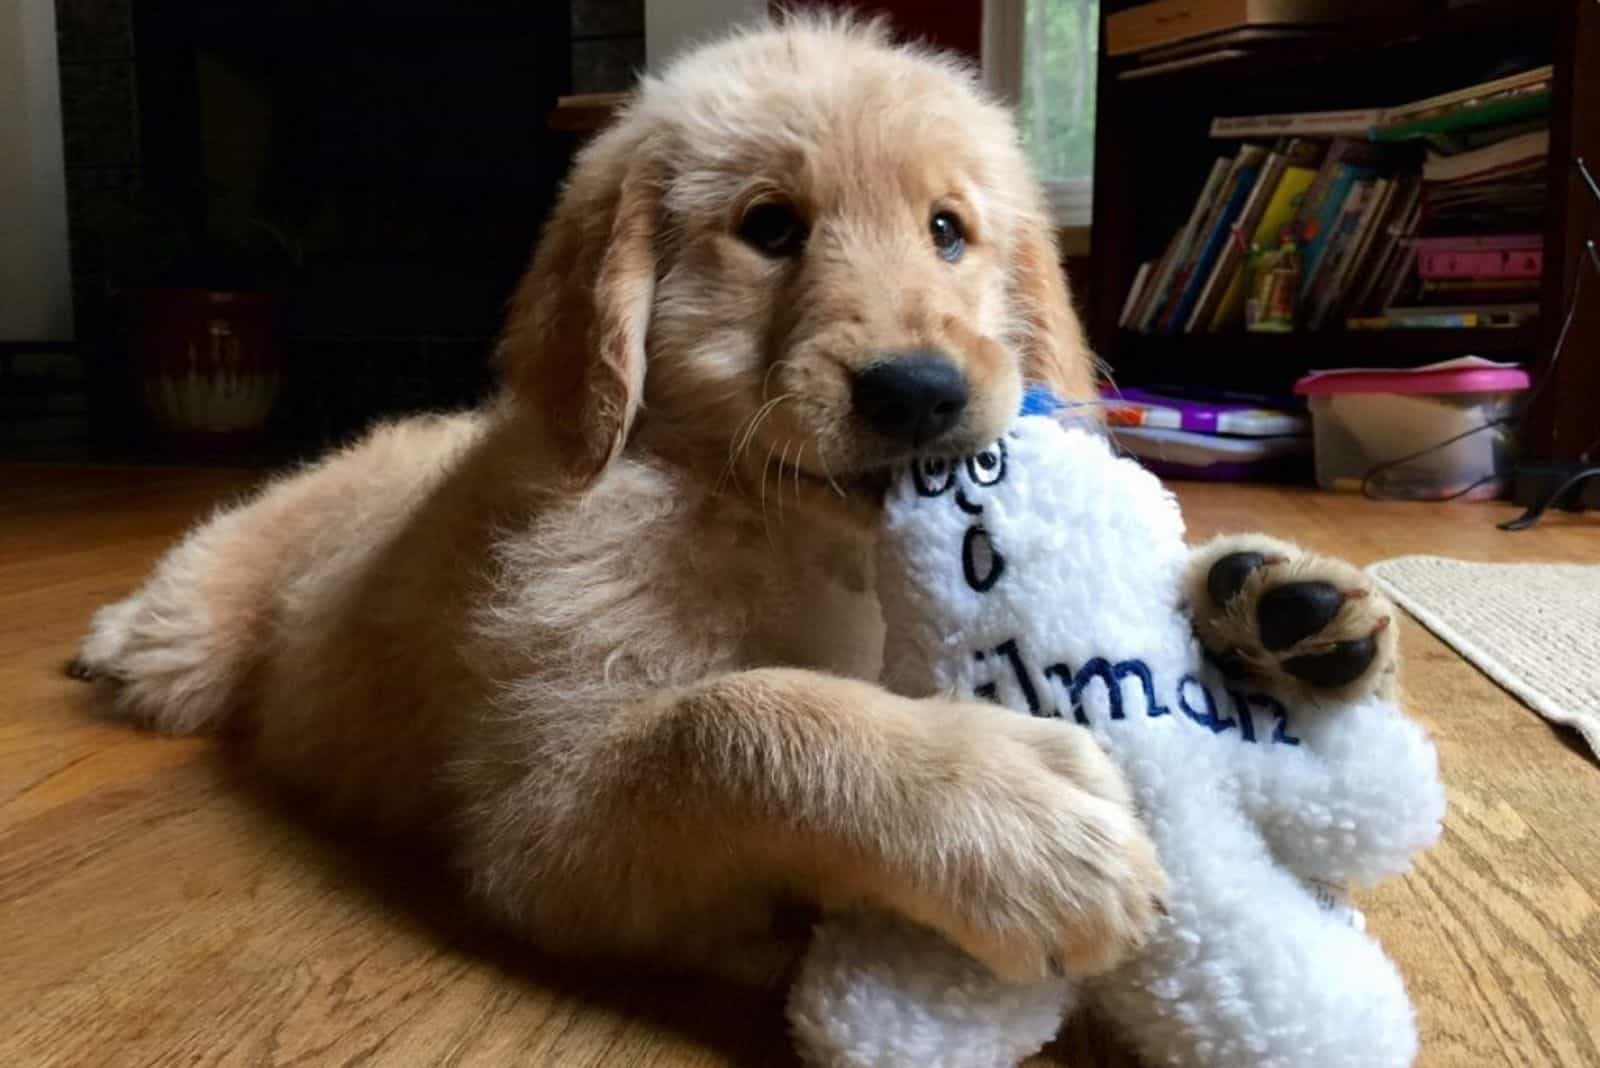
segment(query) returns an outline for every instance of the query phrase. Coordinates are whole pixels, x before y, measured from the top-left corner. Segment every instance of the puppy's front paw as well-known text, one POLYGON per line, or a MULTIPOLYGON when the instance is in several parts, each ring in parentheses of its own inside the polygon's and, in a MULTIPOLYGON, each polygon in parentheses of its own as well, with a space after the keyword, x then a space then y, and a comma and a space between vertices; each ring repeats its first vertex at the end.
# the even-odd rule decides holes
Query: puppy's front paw
POLYGON ((1003 727, 988 755, 993 759, 976 793, 977 808, 957 832, 970 841, 974 854, 951 890, 957 910, 947 934, 1000 977, 1016 981, 1095 974, 1113 968, 1139 949, 1162 914, 1167 882, 1153 846, 1136 816, 1121 775, 1086 730, 1057 722, 1036 721, 1013 713, 997 713, 1003 727))
POLYGON ((1396 611, 1362 571, 1343 561, 1306 552, 1296 546, 1257 534, 1220 537, 1195 552, 1186 586, 1194 627, 1202 643, 1226 665, 1313 696, 1350 699, 1378 691, 1392 697, 1398 665, 1396 611))

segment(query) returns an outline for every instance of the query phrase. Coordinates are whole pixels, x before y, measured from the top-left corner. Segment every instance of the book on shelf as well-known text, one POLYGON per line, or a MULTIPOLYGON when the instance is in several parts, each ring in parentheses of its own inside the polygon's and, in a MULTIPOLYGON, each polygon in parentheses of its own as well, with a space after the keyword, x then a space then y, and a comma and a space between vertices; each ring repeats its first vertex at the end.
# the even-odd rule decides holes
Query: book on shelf
POLYGON ((1287 168, 1298 159, 1303 159, 1316 147, 1314 142, 1294 140, 1279 144, 1262 162, 1237 218, 1229 225, 1216 259, 1209 272, 1194 308, 1183 327, 1184 332, 1193 332, 1202 324, 1208 324, 1217 316, 1234 278, 1239 275, 1248 253, 1245 235, 1255 232, 1287 168))
POLYGON ((1118 327, 1124 327, 1128 325, 1154 265, 1154 261, 1146 261, 1139 265, 1120 314, 1118 322, 1118 327))
POLYGON ((1301 246, 1303 262, 1302 295, 1307 291, 1307 283, 1315 274, 1317 265, 1343 209, 1345 201, 1355 183, 1372 180, 1381 157, 1378 148, 1366 142, 1347 138, 1338 138, 1331 143, 1318 174, 1307 193, 1294 224, 1295 235, 1301 246))
POLYGON ((1218 157, 1214 162, 1184 224, 1171 240, 1154 268, 1146 293, 1140 299, 1138 308, 1133 317, 1133 326, 1142 332, 1148 332, 1165 306, 1166 297, 1181 260, 1186 259, 1194 234, 1228 172, 1230 160, 1218 157))
POLYGON ((1167 60, 1162 62, 1139 66, 1118 72, 1116 76, 1119 81, 1132 81, 1202 66, 1206 66, 1244 57, 1250 54, 1246 50, 1234 48, 1218 48, 1167 60))
POLYGON ((1345 303, 1346 314, 1375 314, 1393 301, 1392 296, 1404 281, 1414 261, 1415 251, 1411 237, 1420 215, 1422 182, 1415 174, 1398 177, 1387 211, 1377 226, 1367 258, 1353 270, 1354 281, 1345 303))
POLYGON ((1547 88, 1539 92, 1503 98, 1407 122, 1376 126, 1372 132, 1373 140, 1381 142, 1403 142, 1508 125, 1534 117, 1546 116, 1550 110, 1552 98, 1551 91, 1547 88))
POLYGON ((1456 279, 1537 279, 1542 276, 1543 261, 1542 236, 1535 233, 1468 237, 1421 238, 1416 241, 1418 256, 1418 274, 1424 281, 1456 279))
POLYGON ((1423 165, 1423 178, 1430 182, 1451 182, 1509 172, 1536 162, 1541 164, 1549 154, 1549 128, 1540 128, 1506 139, 1452 155, 1444 155, 1429 150, 1423 165))
MULTIPOLYGON (((1363 313, 1373 313, 1373 304, 1378 312, 1395 304, 1407 286, 1416 281, 1416 245, 1403 238, 1395 251, 1395 259, 1367 301, 1363 302, 1363 313)), ((1415 233, 1422 216, 1422 205, 1420 197, 1405 233, 1415 233)))
POLYGON ((1423 236, 1472 236, 1534 231, 1542 227, 1547 201, 1547 171, 1543 160, 1538 160, 1511 170, 1449 182, 1424 182, 1424 211, 1418 232, 1423 236))
POLYGON ((1337 22, 1351 14, 1356 5, 1346 0, 1157 0, 1109 14, 1105 19, 1105 48, 1108 55, 1119 56, 1231 30, 1263 26, 1289 26, 1337 22))
POLYGON ((1535 117, 1502 124, 1453 132, 1442 132, 1427 135, 1423 140, 1432 153, 1442 156, 1451 156, 1496 143, 1530 132, 1547 129, 1550 116, 1542 114, 1535 117))
POLYGON ((1486 304, 1525 302, 1537 297, 1540 289, 1540 278, 1508 279, 1486 278, 1462 278, 1464 279, 1421 280, 1419 286, 1419 305, 1457 305, 1467 302, 1486 304))
MULTIPOLYGON (((1551 70, 1548 66, 1397 107, 1213 117, 1209 135, 1215 139, 1256 139, 1281 136, 1340 137, 1387 142, 1427 140, 1441 155, 1464 151, 1543 127, 1551 104, 1551 70)), ((1154 53, 1150 58, 1167 58, 1167 53, 1154 53)))
POLYGON ((1299 314, 1306 327, 1316 329, 1321 306, 1325 305, 1335 275, 1341 268, 1348 255, 1353 239, 1380 192, 1377 178, 1359 178, 1350 185, 1337 209, 1338 213, 1325 235, 1322 252, 1302 276, 1299 314))
POLYGON ((1253 226, 1248 217, 1242 220, 1237 232, 1242 240, 1231 243, 1228 250, 1230 262, 1218 265, 1225 288, 1215 311, 1207 325, 1208 332, 1216 332, 1242 324, 1249 272, 1250 250, 1276 248, 1284 231, 1291 223, 1307 190, 1315 177, 1324 147, 1316 142, 1298 141, 1287 146, 1282 154, 1285 162, 1276 179, 1263 187, 1271 189, 1253 226))
POLYGON ((1210 136, 1214 139, 1247 139, 1290 136, 1331 138, 1336 137, 1364 138, 1381 117, 1381 108, 1244 116, 1216 117, 1211 121, 1210 136))
POLYGON ((1253 145, 1244 145, 1231 162, 1225 181, 1197 233, 1192 251, 1175 281, 1168 309, 1161 319, 1159 328, 1162 333, 1180 333, 1187 324, 1216 260, 1229 237, 1267 155, 1266 149, 1253 145))
POLYGON ((1377 141, 1405 141, 1435 134, 1500 125, 1549 112, 1553 67, 1547 65, 1410 103, 1387 108, 1373 129, 1372 136, 1377 141))
POLYGON ((1310 293, 1310 306, 1301 312, 1307 327, 1312 330, 1321 329, 1345 304, 1355 272, 1365 261, 1383 216, 1389 211, 1398 187, 1396 180, 1378 178, 1365 188, 1359 197, 1354 190, 1347 199, 1341 227, 1323 261, 1323 277, 1320 284, 1314 284, 1310 293))
POLYGON ((1441 329, 1512 328, 1524 325, 1538 316, 1537 304, 1505 305, 1496 304, 1475 306, 1391 307, 1378 316, 1349 318, 1346 322, 1347 330, 1441 329))
POLYGON ((1281 44, 1286 41, 1311 37, 1322 31, 1309 27, 1270 26, 1237 28, 1193 38, 1139 52, 1134 58, 1134 62, 1143 66, 1168 63, 1182 59, 1193 59, 1207 54, 1225 50, 1239 54, 1248 49, 1268 44, 1281 44))

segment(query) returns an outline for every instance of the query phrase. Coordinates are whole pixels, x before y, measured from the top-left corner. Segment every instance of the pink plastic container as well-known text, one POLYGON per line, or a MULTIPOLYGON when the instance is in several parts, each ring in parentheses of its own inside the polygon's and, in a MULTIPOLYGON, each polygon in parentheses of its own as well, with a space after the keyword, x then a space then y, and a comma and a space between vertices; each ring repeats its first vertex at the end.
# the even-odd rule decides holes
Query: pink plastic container
POLYGON ((1453 361, 1448 364, 1408 371, 1342 371, 1314 373, 1296 383, 1295 392, 1307 397, 1313 420, 1314 452, 1317 482, 1326 489, 1359 492, 1366 486, 1377 496, 1428 499, 1460 496, 1470 500, 1502 496, 1509 476, 1513 441, 1512 419, 1530 382, 1525 370, 1477 361, 1453 361))

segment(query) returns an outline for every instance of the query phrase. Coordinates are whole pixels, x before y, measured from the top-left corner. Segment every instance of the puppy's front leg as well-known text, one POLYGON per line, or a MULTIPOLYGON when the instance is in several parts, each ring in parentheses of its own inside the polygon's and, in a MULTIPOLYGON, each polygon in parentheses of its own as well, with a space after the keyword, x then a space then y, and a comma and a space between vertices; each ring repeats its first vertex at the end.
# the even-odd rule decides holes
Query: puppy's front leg
POLYGON ((889 909, 940 931, 1003 977, 1020 979, 1104 970, 1123 959, 1148 933, 1165 880, 1136 820, 1120 777, 1086 732, 978 705, 904 699, 867 683, 798 670, 766 669, 730 674, 615 714, 587 760, 565 763, 580 778, 562 788, 586 796, 570 826, 544 828, 531 848, 544 854, 528 888, 542 937, 610 935, 627 942, 618 949, 671 954, 688 947, 681 934, 723 928, 729 938, 753 901, 794 894, 830 910, 860 904, 889 909), (550 909, 577 896, 580 909, 550 909))

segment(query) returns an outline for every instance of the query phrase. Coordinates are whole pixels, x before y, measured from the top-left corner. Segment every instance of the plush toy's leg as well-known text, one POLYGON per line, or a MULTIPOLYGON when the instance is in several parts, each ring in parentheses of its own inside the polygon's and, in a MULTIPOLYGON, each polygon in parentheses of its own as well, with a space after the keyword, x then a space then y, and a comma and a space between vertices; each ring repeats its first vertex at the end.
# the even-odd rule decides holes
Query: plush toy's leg
POLYGON ((979 964, 930 930, 875 913, 835 917, 821 925, 789 995, 788 1014, 798 1048, 805 1063, 822 1068, 1010 1068, 1043 1046, 1057 1032, 1074 999, 1070 981, 1064 979, 1019 985, 1003 984, 979 964))
POLYGON ((1398 666, 1397 611, 1362 571, 1344 561, 1311 553, 1292 544, 1258 534, 1225 535, 1193 550, 1185 580, 1185 592, 1198 638, 1212 653, 1292 696, 1314 699, 1353 700, 1373 693, 1394 698, 1398 666))
POLYGON ((1413 1011, 1398 971, 1373 939, 1319 910, 1305 891, 1280 869, 1228 859, 1226 844, 1221 856, 1208 852, 1173 872, 1177 896, 1168 921, 1140 958, 1084 990, 1085 998, 1108 1016, 1135 1045, 1147 1064, 1176 1068, 1405 1068, 1413 1062, 1418 1045, 1413 1011))
POLYGON ((1294 718, 1298 745, 1291 751, 1263 749, 1240 761, 1233 783, 1238 803, 1263 833, 1276 860, 1297 874, 1342 886, 1368 884, 1408 869, 1415 855, 1438 840, 1447 803, 1434 748, 1423 729, 1388 702, 1372 697, 1353 704, 1322 708, 1294 718))

